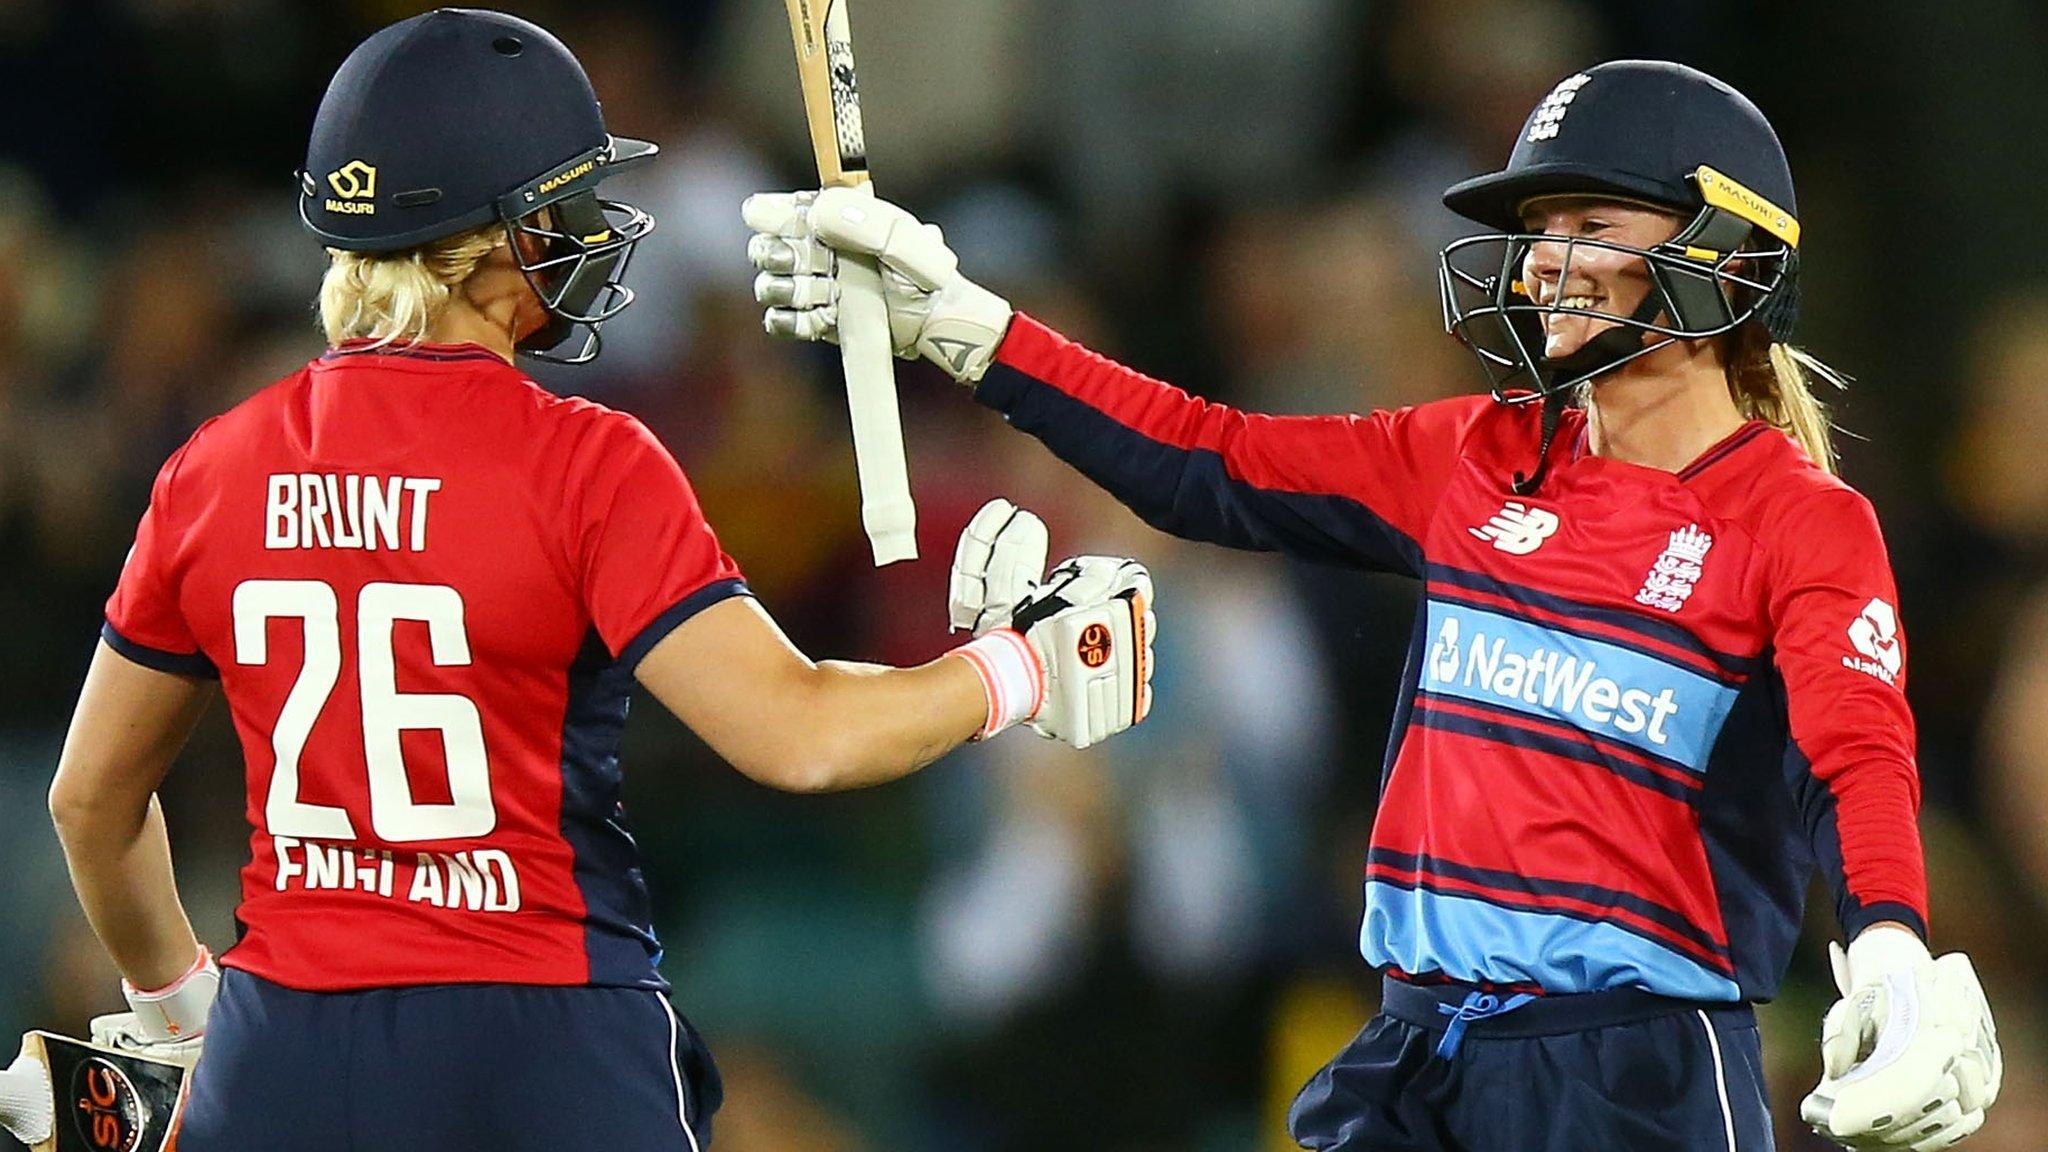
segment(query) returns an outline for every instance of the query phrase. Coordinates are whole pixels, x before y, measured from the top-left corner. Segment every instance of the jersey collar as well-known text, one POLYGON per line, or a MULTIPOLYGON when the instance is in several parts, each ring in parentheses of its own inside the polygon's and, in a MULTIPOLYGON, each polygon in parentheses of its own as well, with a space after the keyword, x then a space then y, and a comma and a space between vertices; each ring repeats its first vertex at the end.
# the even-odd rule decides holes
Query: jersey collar
POLYGON ((1689 482, 1737 451, 1771 428, 1767 422, 1755 419, 1749 420, 1698 455, 1694 460, 1674 473, 1593 455, 1590 450, 1590 429, 1580 412, 1581 419, 1572 442, 1571 458, 1574 463, 1583 460, 1598 461, 1605 465, 1618 465, 1673 476, 1678 482, 1689 482))
POLYGON ((353 338, 344 341, 328 350, 320 359, 327 361, 353 356, 394 357, 435 362, 485 360, 503 364, 504 360, 492 351, 472 342, 451 343, 408 342, 379 344, 368 338, 353 338))

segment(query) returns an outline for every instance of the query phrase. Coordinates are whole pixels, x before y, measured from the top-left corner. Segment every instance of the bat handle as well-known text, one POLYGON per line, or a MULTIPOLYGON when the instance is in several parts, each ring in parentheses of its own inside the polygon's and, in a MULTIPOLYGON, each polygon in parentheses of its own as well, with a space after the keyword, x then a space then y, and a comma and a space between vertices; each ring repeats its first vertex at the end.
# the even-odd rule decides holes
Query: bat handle
POLYGON ((19 1141, 33 1147, 50 1138, 54 1119, 54 1103, 49 1073, 43 1063, 24 1051, 9 1068, 0 1072, 0 1127, 5 1127, 19 1141))
POLYGON ((888 315, 880 269, 874 259, 842 254, 839 269, 839 339, 862 502, 862 519, 877 567, 917 557, 915 509, 909 486, 905 451, 894 379, 888 315))

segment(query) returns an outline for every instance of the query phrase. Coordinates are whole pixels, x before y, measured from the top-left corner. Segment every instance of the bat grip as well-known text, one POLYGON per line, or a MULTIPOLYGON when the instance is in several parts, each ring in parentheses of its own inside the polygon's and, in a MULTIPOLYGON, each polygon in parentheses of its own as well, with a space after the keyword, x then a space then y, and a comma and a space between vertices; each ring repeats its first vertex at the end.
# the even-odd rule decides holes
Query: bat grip
POLYGON ((894 379, 888 316, 879 268, 871 259, 842 255, 839 270, 839 338, 862 502, 863 522, 877 566, 916 558, 915 509, 908 482, 906 458, 894 379))
POLYGON ((24 1051, 7 1070, 0 1071, 0 1127, 5 1127, 17 1140, 32 1147, 50 1138, 54 1119, 54 1103, 48 1069, 38 1060, 24 1051))

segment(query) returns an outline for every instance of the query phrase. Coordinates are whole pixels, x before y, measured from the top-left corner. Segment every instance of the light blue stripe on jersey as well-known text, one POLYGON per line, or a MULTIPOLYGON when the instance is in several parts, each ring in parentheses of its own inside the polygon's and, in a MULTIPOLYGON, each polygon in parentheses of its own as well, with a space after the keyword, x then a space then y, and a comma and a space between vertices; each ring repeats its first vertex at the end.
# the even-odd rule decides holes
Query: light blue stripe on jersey
POLYGON ((1459 981, 1537 985, 1555 994, 1637 987, 1665 996, 1708 1001, 1736 1001, 1742 997, 1734 981, 1675 951, 1612 924, 1591 922, 1556 913, 1505 908, 1481 899, 1368 881, 1359 949, 1368 963, 1410 974, 1439 972, 1459 981))
POLYGON ((1422 670, 1420 689, 1549 718, 1626 744, 1700 772, 1739 689, 1635 649, 1545 627, 1501 613, 1432 599, 1426 607, 1431 646, 1422 670))

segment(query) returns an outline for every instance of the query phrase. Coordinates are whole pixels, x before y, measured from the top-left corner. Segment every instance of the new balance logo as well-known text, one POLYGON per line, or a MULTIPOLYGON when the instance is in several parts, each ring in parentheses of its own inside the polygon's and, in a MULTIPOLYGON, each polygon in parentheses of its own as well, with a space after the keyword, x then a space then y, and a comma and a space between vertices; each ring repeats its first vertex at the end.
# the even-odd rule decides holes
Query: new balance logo
POLYGON ((1859 656, 1843 656, 1843 665, 1869 674, 1889 684, 1895 684, 1902 662, 1897 619, 1895 609, 1883 599, 1872 599, 1846 631, 1859 656))
POLYGON ((1559 528, 1559 519, 1556 514, 1547 510, 1527 506, 1517 501, 1508 501, 1485 525, 1467 529, 1474 537, 1491 542, 1494 548, 1515 555, 1527 555, 1541 546, 1559 528))

